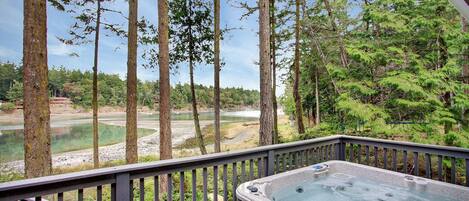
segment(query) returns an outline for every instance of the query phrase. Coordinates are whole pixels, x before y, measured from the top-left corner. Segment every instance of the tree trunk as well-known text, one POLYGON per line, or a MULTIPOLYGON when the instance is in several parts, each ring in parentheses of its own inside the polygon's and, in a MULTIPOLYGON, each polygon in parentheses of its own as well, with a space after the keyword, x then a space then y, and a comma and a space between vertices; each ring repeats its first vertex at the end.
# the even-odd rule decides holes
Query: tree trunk
POLYGON ((196 97, 195 90, 194 81, 193 66, 193 62, 191 58, 189 62, 190 74, 190 85, 191 95, 192 101, 191 99, 192 106, 194 123, 196 132, 196 137, 198 145, 200 150, 203 155, 207 154, 201 130, 200 125, 198 114, 196 97))
MULTIPOLYGON (((169 54, 169 28, 168 5, 168 0, 158 0, 158 29, 159 33, 158 35, 159 55, 158 60, 159 58, 159 115, 160 141, 159 148, 160 160, 171 159, 172 157, 171 126, 170 112, 170 99, 169 54)), ((162 192, 166 192, 167 183, 168 181, 167 177, 161 176, 160 189, 162 192)))
POLYGON ((269 49, 270 41, 269 12, 269 0, 259 0, 259 29, 260 69, 260 108, 261 112, 260 119, 260 133, 259 146, 268 145, 272 144, 273 122, 273 114, 272 107, 273 109, 272 96, 272 77, 270 65, 270 47, 269 49))
POLYGON ((316 67, 315 76, 315 90, 316 108, 316 115, 315 120, 316 126, 319 126, 320 122, 320 113, 319 96, 319 76, 318 67, 316 67))
POLYGON ((196 133, 196 139, 200 150, 203 155, 207 154, 200 126, 200 122, 199 120, 197 106, 197 102, 195 90, 194 78, 193 67, 194 69, 193 62, 193 57, 194 47, 192 33, 192 0, 189 0, 188 3, 189 14, 188 18, 189 22, 188 30, 189 34, 189 62, 190 84, 191 96, 192 110, 194 122, 196 133))
POLYGON ((93 156, 94 168, 99 168, 99 145, 98 122, 98 102, 97 98, 98 94, 98 82, 97 78, 98 74, 98 53, 99 37, 100 23, 101 9, 101 5, 100 1, 97 1, 97 18, 95 32, 94 56, 93 77, 92 99, 93 121, 93 156))
POLYGON ((329 0, 324 0, 324 4, 328 13, 328 14, 331 24, 333 30, 336 34, 338 38, 339 45, 340 55, 341 62, 343 67, 346 68, 348 67, 348 58, 342 36, 336 24, 335 19, 333 14, 332 9, 329 3, 329 0))
POLYGON ((300 71, 300 59, 299 40, 300 34, 299 36, 300 28, 300 1, 296 0, 296 6, 295 19, 296 23, 295 28, 295 48, 294 69, 294 79, 293 94, 295 101, 295 112, 297 124, 298 133, 303 134, 305 131, 303 121, 302 112, 301 97, 299 93, 300 71))
POLYGON ((220 45, 219 47, 220 39, 220 0, 214 0, 214 13, 215 23, 214 28, 215 32, 214 49, 215 49, 214 56, 214 110, 215 116, 214 125, 215 141, 214 148, 215 152, 221 152, 221 147, 220 124, 220 45))
POLYGON ((24 0, 24 8, 23 51, 23 84, 24 101, 23 105, 24 109, 24 146, 25 176, 28 178, 38 177, 51 174, 52 169, 51 152, 50 119, 49 97, 48 84, 47 43, 47 25, 46 0, 28 1, 24 0))
MULTIPOLYGON (((328 61, 326 56, 322 50, 322 49, 319 43, 315 37, 315 34, 311 32, 309 32, 312 42, 311 46, 315 46, 319 56, 321 59, 322 64, 325 66, 328 64, 328 61)), ((331 80, 333 86, 336 93, 340 95, 341 91, 338 87, 335 80, 334 79, 331 75, 327 68, 325 68, 326 71, 328 75, 331 80)))
MULTIPOLYGON (((365 29, 366 33, 368 33, 370 25, 370 21, 368 16, 366 16, 366 20, 365 17, 365 15, 368 15, 367 11, 366 10, 363 17, 363 21, 365 21, 365 29)), ((369 6, 369 0, 364 0, 364 3, 365 7, 369 6)))
POLYGON ((126 121, 126 159, 127 163, 136 163, 138 159, 137 146, 137 68, 137 18, 137 14, 138 0, 129 0, 129 12, 128 49, 127 72, 127 98, 126 121))
POLYGON ((275 15, 275 0, 270 0, 270 14, 271 14, 270 18, 271 34, 270 38, 271 42, 271 52, 272 80, 272 93, 273 115, 273 144, 277 144, 278 142, 278 118, 277 111, 278 105, 277 107, 276 88, 276 38, 276 34, 275 30, 276 26, 275 15))

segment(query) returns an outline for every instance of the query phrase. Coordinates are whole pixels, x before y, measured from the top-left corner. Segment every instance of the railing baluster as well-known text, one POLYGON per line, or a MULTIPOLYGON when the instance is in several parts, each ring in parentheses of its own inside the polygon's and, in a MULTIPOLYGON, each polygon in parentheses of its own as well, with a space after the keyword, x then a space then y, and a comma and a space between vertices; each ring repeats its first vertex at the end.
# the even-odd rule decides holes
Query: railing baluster
POLYGON ((154 177, 154 199, 152 200, 156 201, 159 201, 159 176, 157 175, 155 176, 154 177))
POLYGON ((253 159, 250 159, 249 162, 249 179, 252 180, 254 179, 254 163, 253 159))
POLYGON ((387 157, 388 153, 387 155, 388 148, 385 147, 383 151, 383 154, 384 158, 383 156, 384 163, 384 167, 382 168, 387 169, 388 159, 388 155, 387 157))
POLYGON ((319 148, 319 162, 325 161, 324 160, 323 148, 321 145, 319 148))
POLYGON ((262 178, 262 158, 258 158, 257 161, 257 166, 258 172, 257 170, 258 174, 257 172, 258 178, 262 178))
POLYGON ((130 178, 129 173, 121 173, 123 174, 118 174, 116 177, 116 200, 119 201, 129 200, 130 198, 130 178))
POLYGON ((323 145, 325 146, 322 146, 323 154, 323 160, 326 161, 328 160, 328 152, 327 145, 323 145))
POLYGON ((58 201, 63 201, 63 193, 61 192, 59 193, 58 194, 58 201))
POLYGON ((145 199, 145 195, 144 182, 144 178, 140 178, 139 184, 139 188, 140 192, 139 190, 140 197, 140 201, 144 201, 145 199))
POLYGON ((350 162, 352 162, 353 164, 354 160, 354 144, 352 143, 351 142, 349 148, 350 162))
POLYGON ((330 153, 331 155, 330 150, 330 149, 329 145, 327 145, 325 146, 326 152, 326 161, 327 161, 331 160, 330 153))
POLYGON ((294 169, 298 168, 299 164, 299 152, 293 152, 293 158, 294 164, 293 169, 294 169))
POLYGON ((236 195, 236 190, 238 181, 237 174, 237 164, 235 161, 232 165, 232 185, 233 183, 232 188, 233 200, 237 200, 236 195))
POLYGON ((222 200, 227 201, 228 199, 228 192, 227 177, 227 164, 224 164, 223 167, 223 195, 224 199, 222 200))
POLYGON ((340 157, 339 152, 339 145, 338 147, 337 143, 334 144, 335 159, 335 160, 339 160, 340 157))
POLYGON ((133 180, 130 180, 129 183, 130 200, 133 200, 134 197, 133 188, 134 183, 133 180))
POLYGON ((172 201, 173 191, 172 178, 172 174, 170 173, 171 174, 167 174, 167 197, 168 201, 172 201))
POLYGON ((328 161, 329 159, 329 152, 328 145, 325 145, 324 148, 325 152, 324 156, 325 154, 325 161, 328 161))
POLYGON ((466 158, 466 186, 469 187, 469 158, 466 158))
POLYGON ((456 168, 455 157, 451 157, 451 183, 455 184, 456 182, 456 168))
POLYGON ((336 154, 335 153, 335 149, 333 144, 331 144, 330 147, 331 156, 331 160, 335 160, 335 156, 336 154))
POLYGON ((308 154, 309 150, 310 149, 306 149, 302 151, 303 153, 302 159, 303 163, 303 166, 301 167, 305 167, 308 166, 309 162, 308 163, 309 152, 308 154))
POLYGON ((268 176, 273 175, 274 173, 275 154, 273 150, 269 150, 271 151, 268 151, 268 156, 265 161, 264 166, 265 164, 266 176, 268 176))
POLYGON ((345 143, 341 141, 339 143, 339 160, 345 161, 346 160, 345 155, 346 155, 345 152, 345 143))
POLYGON ((246 181, 246 173, 245 166, 245 162, 244 159, 241 163, 241 183, 245 183, 243 182, 246 181))
POLYGON ((203 200, 206 201, 208 200, 208 189, 207 191, 208 187, 208 171, 206 167, 204 167, 203 170, 202 174, 203 178, 203 200))
POLYGON ((442 166, 442 157, 443 159, 442 155, 438 155, 438 179, 439 181, 443 181, 443 177, 442 166))
POLYGON ((362 163, 361 158, 362 153, 361 144, 358 144, 358 151, 357 155, 358 163, 361 164, 362 163))
POLYGON ((426 174, 426 178, 430 178, 430 180, 432 176, 431 169, 431 158, 429 153, 425 153, 425 166, 426 174))
POLYGON ((312 160, 314 164, 318 163, 319 161, 319 152, 318 147, 314 147, 316 148, 313 148, 312 155, 312 160))
POLYGON ((297 151, 296 154, 296 162, 297 160, 296 164, 297 162, 296 168, 301 168, 303 163, 302 161, 303 155, 302 156, 302 151, 297 151))
POLYGON ((365 148, 366 159, 366 163, 368 166, 370 162, 370 158, 369 145, 366 145, 365 148))
POLYGON ((310 157, 310 164, 309 162, 310 165, 315 163, 314 158, 315 157, 314 148, 311 148, 310 151, 309 155, 310 157))
POLYGON ((288 170, 288 153, 283 153, 282 156, 282 161, 283 165, 282 170, 284 172, 288 170))
POLYGON ((396 149, 392 149, 392 167, 393 171, 397 171, 397 151, 396 149))
POLYGON ((116 183, 112 183, 111 186, 111 201, 115 201, 117 200, 116 195, 116 183))
POLYGON ((315 164, 316 162, 316 155, 315 148, 312 148, 311 151, 311 155, 310 153, 311 157, 311 164, 315 164))
POLYGON ((375 160, 374 158, 375 166, 376 167, 378 167, 379 163, 379 159, 378 158, 379 154, 378 153, 378 147, 375 146, 374 149, 374 156, 375 160))
POLYGON ((322 151, 322 157, 321 155, 323 163, 325 161, 326 161, 327 150, 325 146, 321 146, 322 148, 321 147, 322 151))
POLYGON ((184 185, 185 181, 185 175, 184 171, 181 171, 179 174, 179 192, 180 196, 179 200, 182 201, 186 200, 185 199, 185 189, 184 185))
MULTIPOLYGON (((83 201, 83 189, 78 189, 78 201, 83 201)), ((38 199, 41 200, 43 199, 38 199)), ((36 199, 37 201, 37 198, 36 199)))
POLYGON ((194 168, 191 172, 192 183, 191 187, 192 185, 192 200, 195 201, 197 200, 197 185, 196 187, 197 183, 197 170, 195 169, 194 168))
POLYGON ((310 150, 311 149, 307 149, 304 151, 305 155, 305 166, 311 165, 310 164, 310 159, 309 161, 310 152, 309 154, 310 150))
POLYGON ((99 185, 96 190, 97 190, 97 194, 96 199, 98 201, 102 201, 102 187, 103 186, 99 185))
POLYGON ((408 163, 407 158, 407 150, 404 150, 403 153, 403 173, 407 174, 408 172, 407 170, 408 166, 407 168, 408 163))
POLYGON ((213 201, 218 201, 218 166, 214 166, 213 169, 213 201))
POLYGON ((414 174, 415 176, 419 176, 419 157, 418 152, 414 152, 414 174))
POLYGON ((275 170, 274 168, 275 173, 279 173, 280 171, 280 155, 276 155, 275 159, 276 157, 275 164, 275 170))
POLYGON ((279 154, 278 159, 278 173, 286 171, 285 170, 285 160, 284 156, 285 158, 284 154, 279 154))

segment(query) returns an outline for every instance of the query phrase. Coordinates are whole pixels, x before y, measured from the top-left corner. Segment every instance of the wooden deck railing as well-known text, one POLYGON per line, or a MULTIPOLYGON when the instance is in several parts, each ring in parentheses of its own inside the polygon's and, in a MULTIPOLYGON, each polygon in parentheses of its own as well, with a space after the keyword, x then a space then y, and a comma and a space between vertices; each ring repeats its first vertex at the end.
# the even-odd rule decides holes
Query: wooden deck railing
POLYGON ((344 160, 412 174, 455 184, 469 186, 469 149, 402 142, 369 138, 336 135, 327 137, 282 144, 266 146, 239 151, 211 154, 200 156, 112 167, 17 181, 0 184, 0 200, 18 200, 28 198, 34 198, 38 200, 45 198, 57 200, 71 199, 76 200, 132 200, 136 199, 143 200, 151 196, 151 200, 173 200, 173 196, 177 196, 178 200, 218 200, 219 196, 226 200, 236 200, 235 190, 238 185, 246 181, 329 160, 344 160), (165 192, 160 192, 159 183, 163 177, 167 178, 172 182, 166 182, 165 192), (201 176, 202 182, 196 180, 201 176))

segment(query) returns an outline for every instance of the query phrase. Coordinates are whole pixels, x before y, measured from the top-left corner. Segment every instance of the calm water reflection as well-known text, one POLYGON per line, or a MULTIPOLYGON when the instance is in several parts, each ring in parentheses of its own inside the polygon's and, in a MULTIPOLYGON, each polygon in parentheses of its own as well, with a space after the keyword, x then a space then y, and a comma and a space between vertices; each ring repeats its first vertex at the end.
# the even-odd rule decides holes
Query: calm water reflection
MULTIPOLYGON (((58 153, 84 149, 92 147, 92 122, 91 115, 88 117, 52 118, 51 124, 52 142, 52 153, 58 153)), ((23 150, 23 122, 0 122, 0 162, 3 162, 23 159, 24 155, 23 150)), ((99 142, 100 146, 109 145, 119 143, 125 141, 125 114, 119 114, 117 115, 104 115, 100 116, 99 134, 100 135, 99 142)), ((138 114, 139 127, 138 132, 139 137, 150 135, 156 132, 158 115, 150 114, 138 114), (141 121, 144 126, 140 126, 141 121)), ((248 112, 228 112, 222 113, 222 121, 249 121, 256 120, 258 115, 256 111, 248 112)), ((180 113, 172 115, 172 120, 177 121, 192 120, 192 113, 180 113)), ((200 113, 200 120, 213 120, 213 113, 200 113)))

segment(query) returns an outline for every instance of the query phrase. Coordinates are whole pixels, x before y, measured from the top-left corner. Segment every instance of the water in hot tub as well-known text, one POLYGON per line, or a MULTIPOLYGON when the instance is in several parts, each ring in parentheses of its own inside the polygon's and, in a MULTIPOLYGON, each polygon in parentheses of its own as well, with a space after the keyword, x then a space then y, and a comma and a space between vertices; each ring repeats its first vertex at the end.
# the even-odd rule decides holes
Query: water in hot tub
POLYGON ((376 182, 360 178, 351 177, 347 175, 339 173, 336 174, 319 178, 313 181, 304 181, 285 188, 272 194, 272 200, 277 201, 456 201, 456 200, 424 192, 419 192, 416 190, 410 190, 406 188, 381 184, 376 182))

